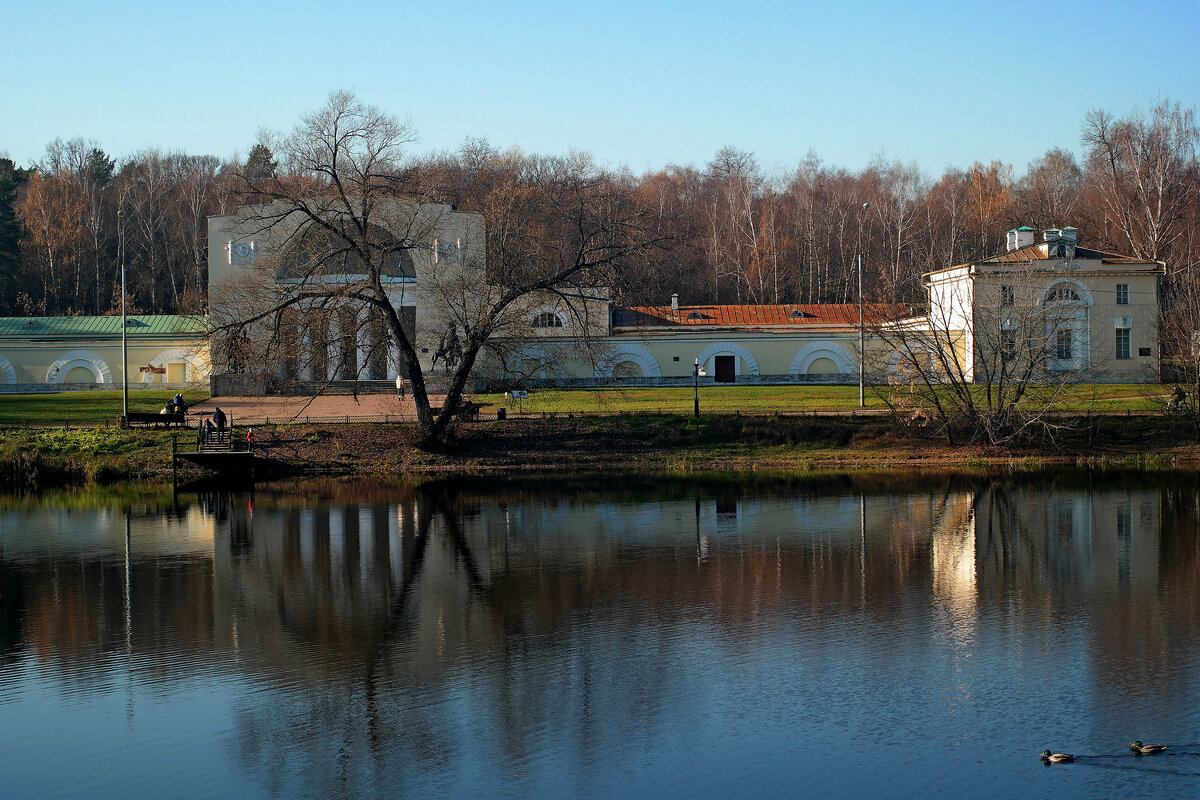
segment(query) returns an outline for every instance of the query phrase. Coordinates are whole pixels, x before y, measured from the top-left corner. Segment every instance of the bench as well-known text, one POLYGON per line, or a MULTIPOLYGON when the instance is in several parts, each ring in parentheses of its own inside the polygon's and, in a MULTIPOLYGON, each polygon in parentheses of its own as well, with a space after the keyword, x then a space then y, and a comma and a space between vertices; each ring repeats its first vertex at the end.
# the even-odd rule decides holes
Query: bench
POLYGON ((124 418, 125 426, 138 425, 152 425, 157 428, 160 424, 169 427, 173 425, 184 427, 187 418, 185 413, 165 414, 155 412, 129 412, 124 418))
POLYGON ((468 399, 460 401, 454 412, 454 417, 460 420, 467 421, 478 421, 480 410, 480 406, 468 399))

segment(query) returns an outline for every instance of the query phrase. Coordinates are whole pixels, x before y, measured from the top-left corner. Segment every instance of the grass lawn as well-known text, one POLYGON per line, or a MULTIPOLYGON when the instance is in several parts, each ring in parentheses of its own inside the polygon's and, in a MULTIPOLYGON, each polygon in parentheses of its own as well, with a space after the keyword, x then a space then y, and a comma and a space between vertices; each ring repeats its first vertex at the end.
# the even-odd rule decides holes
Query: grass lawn
MULTIPOLYGON (((116 421, 122 412, 122 392, 116 391, 65 392, 50 394, 0 395, 0 425, 18 426, 28 424, 91 424, 116 421)), ((158 412, 176 392, 172 390, 137 390, 129 392, 129 411, 146 412, 158 412)), ((184 398, 190 405, 208 398, 206 391, 183 391, 184 398)))
MULTIPOLYGON (((752 386, 735 384, 726 386, 710 386, 699 389, 701 412, 766 411, 850 411, 858 408, 858 387, 841 385, 825 386, 752 386)), ((528 398, 519 405, 524 412, 648 412, 667 411, 687 413, 693 409, 693 389, 689 387, 648 387, 644 388, 566 389, 531 390, 528 398)), ((1065 410, 1085 412, 1089 410, 1158 410, 1168 393, 1164 387, 1151 384, 1082 384, 1070 388, 1061 398, 1061 407, 1065 410)), ((501 407, 505 402, 502 394, 482 394, 471 397, 476 403, 501 407)), ((881 409, 887 407, 875 389, 867 388, 866 407, 881 409)), ((510 400, 507 406, 515 411, 518 407, 517 401, 510 400)), ((902 388, 897 394, 908 394, 902 388)))
MULTIPOLYGON (((751 386, 735 385, 700 388, 701 413, 744 411, 850 411, 858 408, 858 386, 751 386)), ((615 388, 534 390, 520 406, 524 412, 692 412, 693 391, 690 387, 615 388)), ((113 423, 121 412, 121 391, 93 391, 21 395, 0 395, 0 426, 80 424, 113 423)), ((1139 384, 1083 385, 1071 387, 1058 404, 1063 410, 1083 412, 1090 410, 1121 411, 1152 411, 1161 409, 1168 391, 1163 386, 1139 384)), ((171 390, 138 390, 129 392, 130 411, 157 412, 175 392, 171 390)), ((503 406, 503 394, 473 395, 474 401, 484 405, 503 406)), ((867 389, 867 408, 879 409, 887 407, 874 389, 867 389)), ((209 397, 205 391, 185 391, 184 397, 191 405, 209 397)), ((518 404, 511 400, 508 407, 515 411, 518 404)))

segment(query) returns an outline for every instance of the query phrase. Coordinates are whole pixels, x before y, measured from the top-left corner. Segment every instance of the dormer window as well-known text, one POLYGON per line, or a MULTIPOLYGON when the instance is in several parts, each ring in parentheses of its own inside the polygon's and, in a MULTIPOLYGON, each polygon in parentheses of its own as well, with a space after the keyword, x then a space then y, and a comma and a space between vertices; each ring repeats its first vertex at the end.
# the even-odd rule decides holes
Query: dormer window
POLYGON ((788 316, 792 319, 802 319, 806 317, 805 312, 799 309, 793 309, 788 316))
POLYGON ((565 326, 562 317, 552 311, 542 311, 535 315, 531 322, 531 327, 536 328, 562 328, 565 326))
POLYGON ((687 315, 686 319, 690 321, 696 321, 706 319, 705 315, 699 312, 693 311, 687 315))

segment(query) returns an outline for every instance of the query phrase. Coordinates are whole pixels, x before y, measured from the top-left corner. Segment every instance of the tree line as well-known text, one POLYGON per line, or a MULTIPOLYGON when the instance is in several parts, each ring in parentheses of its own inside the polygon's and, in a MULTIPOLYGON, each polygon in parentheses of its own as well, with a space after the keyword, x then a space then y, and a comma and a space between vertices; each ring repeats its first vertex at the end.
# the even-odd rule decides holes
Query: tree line
MULTIPOLYGON (((918 164, 879 157, 858 171, 824 163, 812 152, 790 172, 765 172, 750 151, 725 146, 704 166, 672 166, 638 175, 624 169, 598 168, 584 152, 547 160, 471 138, 456 151, 413 155, 399 167, 412 195, 491 216, 498 184, 556 161, 580 161, 604 173, 606 184, 657 229, 656 246, 639 250, 616 266, 613 290, 618 303, 663 306, 675 292, 683 303, 841 303, 857 299, 857 256, 862 253, 866 298, 923 302, 922 273, 1004 251, 1006 230, 1019 226, 1078 226, 1083 246, 1166 261, 1172 285, 1194 287, 1200 250, 1200 173, 1194 110, 1165 99, 1149 109, 1135 109, 1121 116, 1096 109, 1081 122, 1081 157, 1063 148, 1050 149, 1017 176, 1012 165, 994 159, 929 175, 918 164)), ((125 259, 129 307, 144 313, 204 313, 207 302, 207 217, 262 198, 245 177, 277 171, 272 149, 260 142, 241 160, 150 149, 116 159, 91 140, 58 140, 49 144, 41 160, 25 169, 0 158, 0 313, 11 315, 107 314, 120 307, 120 262, 125 259)))

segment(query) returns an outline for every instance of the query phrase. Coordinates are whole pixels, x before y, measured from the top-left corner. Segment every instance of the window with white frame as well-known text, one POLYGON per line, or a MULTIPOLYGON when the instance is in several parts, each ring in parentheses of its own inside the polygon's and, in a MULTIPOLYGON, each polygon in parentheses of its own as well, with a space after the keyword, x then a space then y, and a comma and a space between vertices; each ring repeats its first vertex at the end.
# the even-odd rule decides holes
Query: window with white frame
POLYGON ((1127 284, 1117 284, 1116 289, 1116 303, 1119 305, 1129 305, 1129 288, 1127 284))
POLYGON ((1118 359, 1131 359, 1131 331, 1128 329, 1115 329, 1115 357, 1118 359))
POLYGON ((1056 332, 1056 341, 1055 354, 1057 359, 1061 361, 1069 360, 1073 358, 1072 349, 1072 340, 1073 338, 1071 330, 1060 330, 1056 332))
POLYGON ((563 318, 553 311, 543 311, 536 314, 531 321, 531 327, 536 328, 564 328, 563 318))
POLYGON ((1115 338, 1115 358, 1120 359, 1130 359, 1132 350, 1131 345, 1131 339, 1132 317, 1126 316, 1119 316, 1114 318, 1115 338))

